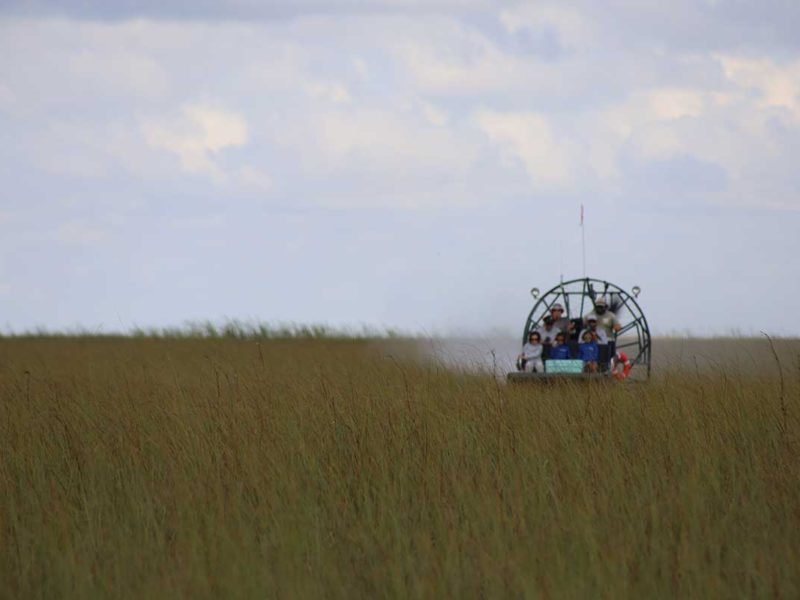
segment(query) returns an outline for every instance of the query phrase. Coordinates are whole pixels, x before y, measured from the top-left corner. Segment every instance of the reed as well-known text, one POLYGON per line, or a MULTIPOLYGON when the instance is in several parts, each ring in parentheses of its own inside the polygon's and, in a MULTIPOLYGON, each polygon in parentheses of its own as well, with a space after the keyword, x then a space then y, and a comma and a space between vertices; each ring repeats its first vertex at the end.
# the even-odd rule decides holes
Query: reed
MULTIPOLYGON (((483 371, 457 371, 419 360, 414 340, 240 339, 222 337, 208 339, 94 338, 21 338, 0 340, 0 589, 2 597, 574 597, 800 597, 800 370, 786 371, 781 381, 764 371, 662 369, 648 384, 528 387, 505 386, 483 371)), ((785 341, 779 352, 797 365, 798 343, 785 341)))

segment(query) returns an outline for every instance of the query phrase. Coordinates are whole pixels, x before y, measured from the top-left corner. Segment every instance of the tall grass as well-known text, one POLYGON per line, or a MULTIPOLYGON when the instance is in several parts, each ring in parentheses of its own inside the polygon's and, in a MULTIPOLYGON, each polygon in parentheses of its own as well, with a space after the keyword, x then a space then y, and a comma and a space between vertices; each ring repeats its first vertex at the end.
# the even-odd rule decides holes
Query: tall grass
POLYGON ((0 339, 37 338, 110 338, 185 339, 226 339, 249 340, 316 339, 358 339, 365 340, 407 338, 397 330, 366 325, 359 327, 337 327, 322 323, 312 324, 285 322, 274 323, 255 320, 228 319, 220 321, 201 320, 195 321, 188 321, 179 326, 155 327, 145 327, 135 326, 126 330, 107 330, 102 327, 88 329, 80 327, 54 330, 41 326, 32 330, 0 332, 0 339))
POLYGON ((0 340, 0 595, 7 597, 666 597, 800 597, 800 362, 785 369, 782 400, 779 380, 756 373, 666 371, 646 385, 510 387, 483 373, 459 373, 414 361, 411 343, 306 339, 284 340, 33 339, 0 340))

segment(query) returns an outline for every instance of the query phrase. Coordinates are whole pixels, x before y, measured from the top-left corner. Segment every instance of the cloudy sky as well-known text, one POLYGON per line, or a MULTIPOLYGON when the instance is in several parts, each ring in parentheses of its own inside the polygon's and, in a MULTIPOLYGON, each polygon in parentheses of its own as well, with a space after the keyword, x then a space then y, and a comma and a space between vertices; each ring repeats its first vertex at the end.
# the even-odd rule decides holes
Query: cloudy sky
POLYGON ((461 0, 202 0, 191 3, 175 0, 0 0, 0 326, 5 329, 85 327, 101 331, 229 318, 382 326, 432 333, 518 331, 530 307, 527 289, 582 275, 579 206, 586 205, 587 274, 644 290, 641 301, 653 329, 659 332, 800 334, 800 168, 800 4, 793 0, 611 0, 604 2, 461 0))

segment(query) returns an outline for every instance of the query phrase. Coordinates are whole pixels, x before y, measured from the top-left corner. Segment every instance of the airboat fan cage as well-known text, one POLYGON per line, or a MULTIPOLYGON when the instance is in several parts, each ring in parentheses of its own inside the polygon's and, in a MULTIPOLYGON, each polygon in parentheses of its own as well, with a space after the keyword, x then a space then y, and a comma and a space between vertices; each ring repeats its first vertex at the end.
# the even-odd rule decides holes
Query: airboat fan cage
MULTIPOLYGON (((651 370, 651 338, 648 323, 634 296, 620 287, 607 281, 589 278, 583 278, 560 283, 539 297, 536 287, 531 292, 537 300, 528 316, 523 333, 522 340, 523 345, 527 341, 529 334, 540 326, 553 305, 560 302, 564 308, 565 316, 572 320, 581 319, 595 310, 594 302, 602 296, 607 301, 609 310, 615 314, 619 320, 621 328, 616 337, 616 350, 625 352, 632 366, 632 371, 645 372, 648 378, 651 370)), ((634 294, 638 295, 640 289, 634 288, 634 294)))

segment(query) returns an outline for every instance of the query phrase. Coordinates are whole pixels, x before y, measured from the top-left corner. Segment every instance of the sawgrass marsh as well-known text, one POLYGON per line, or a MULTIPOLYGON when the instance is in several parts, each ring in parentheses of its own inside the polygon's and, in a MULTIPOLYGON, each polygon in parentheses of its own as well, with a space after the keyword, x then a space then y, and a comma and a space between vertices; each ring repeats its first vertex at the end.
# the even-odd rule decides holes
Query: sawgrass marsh
POLYGON ((767 340, 731 340, 749 348, 755 368, 729 361, 691 360, 691 345, 720 343, 684 340, 679 358, 659 364, 648 383, 528 386, 509 386, 482 369, 449 368, 426 358, 415 339, 199 339, 36 336, 0 339, 0 597, 77 597, 387 597, 800 597, 800 341, 776 340, 774 355, 767 340))

